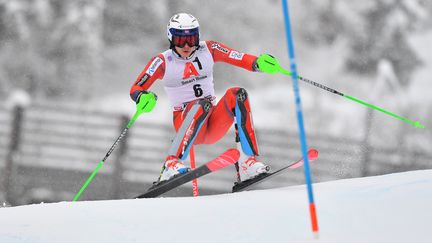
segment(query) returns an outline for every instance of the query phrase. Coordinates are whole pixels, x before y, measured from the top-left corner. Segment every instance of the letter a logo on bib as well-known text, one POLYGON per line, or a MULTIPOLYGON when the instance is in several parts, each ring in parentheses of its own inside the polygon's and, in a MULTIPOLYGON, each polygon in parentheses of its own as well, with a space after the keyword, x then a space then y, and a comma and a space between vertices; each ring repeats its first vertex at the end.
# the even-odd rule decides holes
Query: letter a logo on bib
POLYGON ((184 73, 183 78, 184 79, 186 79, 193 75, 194 76, 199 76, 199 74, 196 69, 192 63, 193 62, 187 62, 185 65, 184 73))

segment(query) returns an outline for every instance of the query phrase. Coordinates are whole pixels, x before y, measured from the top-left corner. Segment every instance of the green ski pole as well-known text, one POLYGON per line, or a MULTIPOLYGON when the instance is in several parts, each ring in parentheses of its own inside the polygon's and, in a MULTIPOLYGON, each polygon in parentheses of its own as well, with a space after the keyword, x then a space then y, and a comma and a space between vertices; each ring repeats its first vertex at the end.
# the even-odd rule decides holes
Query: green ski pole
MULTIPOLYGON (((404 117, 395 114, 384 109, 361 100, 345 94, 340 92, 321 84, 311 80, 302 77, 298 75, 298 79, 314 86, 343 97, 352 101, 356 102, 365 106, 379 111, 408 123, 418 128, 426 128, 418 121, 413 121, 404 117)), ((288 76, 292 76, 291 72, 286 70, 280 66, 279 62, 273 57, 267 54, 262 54, 258 59, 258 64, 260 71, 271 74, 279 73, 284 74, 288 76)))
POLYGON ((73 201, 77 201, 81 195, 96 175, 102 166, 118 144, 126 134, 128 130, 139 116, 144 112, 150 112, 154 107, 156 103, 157 98, 153 93, 149 93, 142 97, 141 97, 136 107, 136 111, 134 115, 129 122, 120 135, 116 140, 107 153, 103 159, 99 163, 95 170, 92 173, 81 188, 74 198, 73 201))

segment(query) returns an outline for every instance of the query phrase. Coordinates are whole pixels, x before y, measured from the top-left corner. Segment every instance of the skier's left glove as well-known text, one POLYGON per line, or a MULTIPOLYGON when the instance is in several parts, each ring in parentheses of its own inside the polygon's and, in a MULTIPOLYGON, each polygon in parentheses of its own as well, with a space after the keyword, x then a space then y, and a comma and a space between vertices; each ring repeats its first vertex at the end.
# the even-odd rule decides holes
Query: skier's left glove
POLYGON ((157 99, 157 95, 155 93, 148 91, 142 91, 138 96, 136 100, 137 108, 143 112, 151 112, 155 106, 156 104, 157 99))
POLYGON ((281 70, 281 68, 277 59, 271 55, 267 54, 262 54, 255 60, 254 65, 254 70, 270 74, 279 73, 281 70))

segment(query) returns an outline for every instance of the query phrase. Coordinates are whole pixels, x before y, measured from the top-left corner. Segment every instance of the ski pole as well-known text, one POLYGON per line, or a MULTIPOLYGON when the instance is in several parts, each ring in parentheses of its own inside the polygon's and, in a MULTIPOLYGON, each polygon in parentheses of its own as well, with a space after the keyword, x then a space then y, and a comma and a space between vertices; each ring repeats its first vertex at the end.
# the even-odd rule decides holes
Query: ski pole
POLYGON ((99 163, 95 170, 92 173, 81 188, 74 198, 73 201, 77 201, 78 200, 80 196, 90 183, 92 180, 96 175, 104 163, 114 150, 115 148, 122 139, 126 134, 128 130, 139 116, 144 112, 149 112, 154 108, 157 98, 153 93, 148 93, 148 94, 141 98, 137 105, 136 106, 136 112, 127 125, 123 130, 120 135, 116 140, 107 153, 103 159, 99 163))
MULTIPOLYGON (((297 75, 297 79, 298 79, 314 86, 322 89, 332 93, 346 98, 352 101, 354 101, 365 106, 379 111, 408 123, 418 128, 426 128, 418 121, 413 121, 404 117, 395 114, 384 109, 366 102, 348 95, 311 80, 297 75)), ((263 54, 263 61, 269 64, 273 65, 274 70, 272 70, 272 73, 279 73, 284 74, 292 77, 293 73, 282 68, 276 59, 267 54, 263 54)))

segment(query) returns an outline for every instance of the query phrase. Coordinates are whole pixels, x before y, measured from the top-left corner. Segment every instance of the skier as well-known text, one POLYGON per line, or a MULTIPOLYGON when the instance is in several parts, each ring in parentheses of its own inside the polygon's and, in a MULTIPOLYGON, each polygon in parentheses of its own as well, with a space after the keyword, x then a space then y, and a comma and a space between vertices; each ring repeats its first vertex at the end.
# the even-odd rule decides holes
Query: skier
POLYGON ((240 52, 230 48, 223 44, 215 41, 200 41, 199 21, 190 14, 178 13, 171 17, 167 26, 167 32, 170 48, 154 57, 149 61, 131 88, 130 93, 131 98, 138 104, 142 100, 147 100, 156 96, 149 89, 156 80, 160 79, 173 108, 173 123, 176 133, 156 184, 170 179, 174 176, 186 172, 190 169, 181 162, 187 158, 190 149, 193 144, 213 144, 224 136, 235 121, 237 147, 240 152, 240 159, 236 165, 238 182, 246 181, 270 170, 269 166, 255 159, 259 152, 253 125, 248 95, 245 89, 238 87, 230 87, 220 100, 216 102, 213 78, 213 66, 215 62, 223 62, 252 71, 260 71, 256 56, 240 52))

